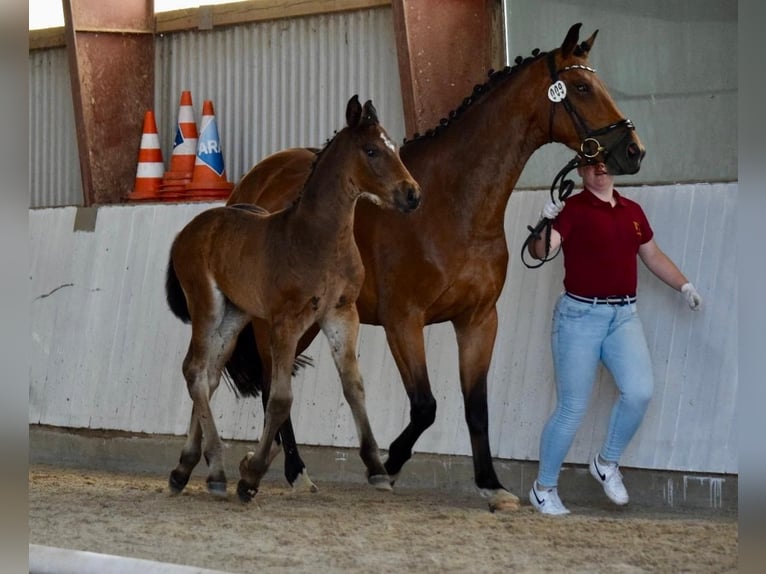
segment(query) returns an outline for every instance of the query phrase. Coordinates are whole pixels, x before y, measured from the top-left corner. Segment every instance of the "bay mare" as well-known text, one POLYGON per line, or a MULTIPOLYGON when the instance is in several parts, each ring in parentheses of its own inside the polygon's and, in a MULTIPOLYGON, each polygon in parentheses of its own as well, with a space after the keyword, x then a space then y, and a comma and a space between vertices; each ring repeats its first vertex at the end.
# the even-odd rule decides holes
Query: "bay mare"
MULTIPOLYGON (((509 257, 504 228, 504 214, 512 190, 532 153, 547 142, 559 142, 578 152, 599 151, 605 155, 612 174, 637 173, 645 151, 631 124, 617 107, 601 79, 587 61, 598 32, 579 42, 580 23, 572 26, 558 49, 518 59, 513 67, 490 72, 488 81, 481 85, 433 129, 403 144, 400 156, 423 190, 422 208, 409 216, 359 203, 354 230, 366 272, 357 305, 362 323, 383 326, 410 402, 410 422, 389 447, 385 468, 393 482, 412 453, 415 442, 434 421, 437 405, 427 372, 423 329, 426 325, 448 321, 454 326, 459 352, 459 375, 472 451, 476 484, 492 510, 519 508, 519 499, 502 487, 492 463, 488 433, 487 378, 498 326, 496 304, 504 284, 509 257)), ((233 190, 228 203, 254 203, 273 211, 294 201, 311 169, 315 150, 291 149, 269 156, 245 175, 233 190)), ((263 328, 256 318, 251 329, 243 329, 227 369, 239 388, 268 394, 276 371, 263 328)), ((313 487, 298 452, 290 419, 281 426, 279 434, 285 453, 285 476, 292 485, 299 478, 313 487)), ((320 326, 312 326, 297 346, 299 353, 311 343, 320 326)))
MULTIPOLYGON (((170 474, 170 490, 180 493, 203 454, 209 467, 207 482, 209 492, 225 498, 227 488, 223 462, 223 449, 209 404, 240 331, 255 317, 262 327, 272 366, 262 439, 255 451, 242 458, 237 493, 242 501, 251 500, 273 458, 273 444, 280 426, 288 419, 292 400, 291 377, 298 340, 314 324, 327 335, 345 396, 352 410, 360 441, 360 452, 370 483, 381 489, 391 490, 391 480, 382 463, 365 408, 363 381, 357 364, 356 343, 360 323, 355 304, 365 273, 353 233, 356 201, 363 196, 371 205, 409 213, 420 204, 420 188, 400 159, 396 148, 379 122, 371 101, 362 106, 355 95, 347 102, 346 125, 319 153, 313 155, 296 200, 293 188, 284 191, 293 195, 290 206, 270 214, 261 209, 232 206, 216 207, 198 215, 182 229, 173 242, 167 272, 166 289, 169 306, 178 317, 191 323, 191 342, 182 369, 193 404, 188 434, 178 465, 170 474)), ((279 187, 281 179, 273 178, 272 186, 279 187)))

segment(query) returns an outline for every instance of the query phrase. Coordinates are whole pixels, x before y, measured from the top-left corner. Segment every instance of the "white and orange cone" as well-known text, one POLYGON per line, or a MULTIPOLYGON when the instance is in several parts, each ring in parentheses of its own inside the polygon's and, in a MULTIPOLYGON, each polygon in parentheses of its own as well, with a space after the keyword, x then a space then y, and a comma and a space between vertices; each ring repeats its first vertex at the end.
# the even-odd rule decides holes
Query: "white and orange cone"
POLYGON ((162 195, 169 191, 168 195, 177 196, 177 193, 185 190, 187 184, 191 182, 197 153, 198 135, 192 102, 191 92, 187 90, 181 93, 176 132, 169 169, 164 175, 161 189, 162 195))
POLYGON ((162 181, 165 166, 164 166, 154 112, 150 110, 145 113, 138 159, 137 171, 133 190, 128 196, 128 201, 139 201, 156 200, 162 181))
POLYGON ((198 199, 212 199, 227 198, 233 187, 233 183, 227 181, 223 156, 212 101, 206 99, 203 103, 203 109, 192 180, 187 186, 187 197, 193 196, 198 199))

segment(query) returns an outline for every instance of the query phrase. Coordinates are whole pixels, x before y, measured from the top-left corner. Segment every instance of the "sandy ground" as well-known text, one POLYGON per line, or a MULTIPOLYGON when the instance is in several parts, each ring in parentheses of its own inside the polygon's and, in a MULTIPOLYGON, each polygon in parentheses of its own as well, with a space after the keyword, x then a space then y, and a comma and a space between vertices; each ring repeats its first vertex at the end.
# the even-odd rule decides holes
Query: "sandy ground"
POLYGON ((193 477, 183 494, 174 497, 167 489, 165 476, 125 475, 33 465, 29 471, 29 543, 126 556, 235 572, 408 572, 427 573, 554 572, 623 573, 662 572, 724 573, 737 571, 738 543, 738 517, 630 507, 579 507, 570 503, 571 516, 544 518, 527 505, 517 512, 491 514, 475 495, 398 488, 392 493, 379 492, 363 483, 322 483, 318 493, 293 493, 285 483, 265 482, 253 503, 246 505, 239 503, 230 484, 229 500, 214 500, 205 490, 204 480, 193 477))

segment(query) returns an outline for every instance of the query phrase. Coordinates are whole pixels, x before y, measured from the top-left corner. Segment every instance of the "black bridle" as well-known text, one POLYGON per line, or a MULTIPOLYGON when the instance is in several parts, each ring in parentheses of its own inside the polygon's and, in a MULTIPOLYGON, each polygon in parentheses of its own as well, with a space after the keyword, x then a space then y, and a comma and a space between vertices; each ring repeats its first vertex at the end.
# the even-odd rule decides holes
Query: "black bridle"
POLYGON ((551 86, 549 90, 549 98, 551 102, 549 121, 549 143, 553 142, 552 136, 554 115, 556 108, 556 103, 561 103, 571 119, 580 142, 580 155, 587 159, 593 159, 600 154, 607 160, 608 156, 612 149, 633 131, 635 127, 631 120, 627 118, 623 118, 602 128, 592 130, 576 109, 568 97, 565 86, 559 77, 560 73, 572 70, 583 70, 596 74, 596 69, 582 64, 573 64, 560 69, 556 68, 554 52, 549 52, 546 58, 551 80, 551 86), (609 147, 603 145, 598 137, 610 134, 621 127, 625 130, 625 136, 609 147), (563 94, 562 97, 554 99, 551 94, 563 94))
MULTIPOLYGON (((550 197, 554 202, 554 190, 558 184, 558 201, 563 202, 571 193, 574 187, 574 181, 565 178, 568 173, 581 165, 603 161, 608 164, 610 153, 636 128, 631 120, 624 118, 604 127, 592 130, 568 98, 565 84, 559 79, 559 74, 571 70, 584 70, 596 74, 596 69, 582 64, 573 64, 560 69, 556 68, 554 52, 549 52, 546 59, 551 79, 548 95, 551 102, 549 121, 549 143, 553 142, 553 121, 557 103, 561 103, 571 119, 580 142, 580 151, 555 177, 550 189, 550 197), (603 137, 611 134, 620 128, 626 132, 610 146, 602 143, 603 137)), ((529 268, 538 268, 558 255, 560 248, 551 256, 550 251, 550 239, 552 220, 542 217, 535 227, 527 226, 530 233, 522 246, 521 255, 522 262, 529 268), (535 264, 529 264, 525 258, 529 243, 540 239, 542 231, 545 231, 545 256, 535 264)))

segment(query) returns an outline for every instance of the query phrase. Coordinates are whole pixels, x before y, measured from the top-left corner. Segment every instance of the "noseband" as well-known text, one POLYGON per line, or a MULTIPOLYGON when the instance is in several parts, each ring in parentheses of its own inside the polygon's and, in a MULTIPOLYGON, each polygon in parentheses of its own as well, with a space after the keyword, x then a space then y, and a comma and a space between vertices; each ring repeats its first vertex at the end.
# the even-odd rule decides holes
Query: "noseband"
POLYGON ((583 70, 596 74, 596 69, 580 64, 575 64, 567 66, 559 70, 556 69, 554 52, 549 52, 546 59, 552 82, 548 92, 548 96, 552 103, 550 110, 549 123, 549 144, 552 140, 553 121, 556 107, 555 103, 561 103, 572 120, 580 141, 580 155, 587 159, 593 159, 601 153, 606 159, 612 150, 636 128, 630 119, 624 118, 604 127, 592 131, 568 98, 565 84, 559 77, 560 73, 576 69, 583 70), (600 137, 608 135, 621 128, 625 130, 625 135, 617 140, 610 148, 602 144, 600 137))

